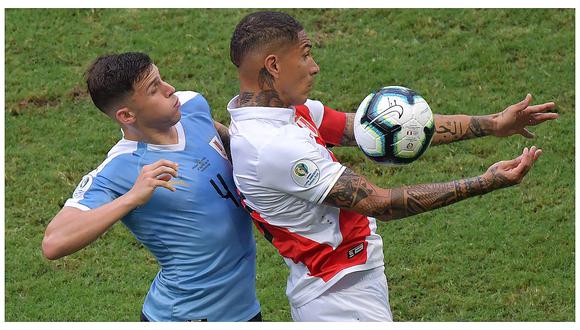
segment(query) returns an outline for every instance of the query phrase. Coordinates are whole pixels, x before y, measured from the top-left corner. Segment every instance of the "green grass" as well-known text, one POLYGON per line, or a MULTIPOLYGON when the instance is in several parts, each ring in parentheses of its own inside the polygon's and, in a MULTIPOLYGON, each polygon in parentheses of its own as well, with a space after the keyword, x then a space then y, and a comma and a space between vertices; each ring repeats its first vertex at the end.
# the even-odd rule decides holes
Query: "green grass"
MULTIPOLYGON (((532 142, 542 147, 545 153, 521 185, 398 222, 380 224, 393 314, 396 321, 574 321, 575 302, 574 149, 574 10, 534 9, 333 10, 287 10, 302 22, 315 44, 313 55, 322 69, 311 97, 344 111, 353 111, 368 92, 384 85, 404 85, 419 91, 437 114, 485 114, 499 111, 533 92, 536 102, 556 101, 560 120, 532 129, 538 136, 533 142, 518 136, 505 139, 487 138, 431 148, 420 161, 402 168, 385 168, 371 163, 354 149, 335 150, 345 164, 385 187, 449 180, 481 174, 493 162, 513 157, 532 142)), ((238 90, 237 75, 229 59, 229 38, 236 23, 250 10, 156 10, 61 10, 7 9, 5 13, 5 209, 5 313, 7 321, 137 321, 144 296, 158 268, 155 261, 121 224, 115 225, 104 237, 82 251, 52 263, 42 258, 40 245, 46 225, 71 194, 82 175, 97 167, 120 135, 118 127, 95 109, 84 89, 82 74, 92 59, 107 52, 144 51, 152 56, 165 79, 180 90, 197 90, 206 96, 218 121, 230 122, 224 106, 238 90)), ((258 294, 266 320, 285 321, 291 320, 285 293, 286 266, 271 245, 258 235, 258 294)))

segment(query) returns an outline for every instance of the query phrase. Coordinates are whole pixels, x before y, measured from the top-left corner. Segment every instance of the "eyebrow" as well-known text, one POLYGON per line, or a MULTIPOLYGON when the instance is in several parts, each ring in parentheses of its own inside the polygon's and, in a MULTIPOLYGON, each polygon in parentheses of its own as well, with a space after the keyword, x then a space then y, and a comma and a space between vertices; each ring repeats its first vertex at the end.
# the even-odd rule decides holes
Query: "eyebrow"
POLYGON ((147 85, 146 90, 149 90, 154 84, 158 83, 160 79, 158 78, 160 77, 155 77, 155 79, 154 79, 147 85))

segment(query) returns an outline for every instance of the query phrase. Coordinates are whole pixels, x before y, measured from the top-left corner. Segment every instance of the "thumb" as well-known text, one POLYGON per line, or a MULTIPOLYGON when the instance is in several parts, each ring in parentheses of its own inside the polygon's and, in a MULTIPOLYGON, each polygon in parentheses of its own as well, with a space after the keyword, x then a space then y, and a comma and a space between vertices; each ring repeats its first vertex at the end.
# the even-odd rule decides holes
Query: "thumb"
POLYGON ((515 105, 518 110, 526 109, 532 100, 532 95, 528 93, 524 99, 515 105))
POLYGON ((535 136, 535 134, 534 134, 527 129, 528 128, 524 128, 518 133, 527 138, 534 138, 535 136))

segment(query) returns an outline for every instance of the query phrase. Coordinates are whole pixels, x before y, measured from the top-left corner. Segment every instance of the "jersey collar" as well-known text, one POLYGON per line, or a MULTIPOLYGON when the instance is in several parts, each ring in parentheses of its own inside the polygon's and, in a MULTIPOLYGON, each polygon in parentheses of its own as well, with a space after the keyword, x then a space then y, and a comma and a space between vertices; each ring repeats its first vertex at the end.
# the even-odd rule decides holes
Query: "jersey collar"
POLYGON ((147 150, 154 151, 181 151, 185 149, 185 142, 186 142, 184 129, 180 121, 173 126, 176 128, 178 136, 178 143, 174 144, 162 145, 152 144, 148 144, 141 141, 137 141, 129 140, 125 139, 124 132, 121 128, 121 130, 123 137, 120 142, 124 144, 131 144, 136 143, 142 146, 146 146, 147 150))
POLYGON ((239 94, 228 102, 227 109, 233 120, 238 122, 246 120, 259 119, 263 119, 281 121, 287 123, 293 123, 295 116, 295 109, 291 108, 265 107, 242 107, 240 108, 236 107, 239 94))

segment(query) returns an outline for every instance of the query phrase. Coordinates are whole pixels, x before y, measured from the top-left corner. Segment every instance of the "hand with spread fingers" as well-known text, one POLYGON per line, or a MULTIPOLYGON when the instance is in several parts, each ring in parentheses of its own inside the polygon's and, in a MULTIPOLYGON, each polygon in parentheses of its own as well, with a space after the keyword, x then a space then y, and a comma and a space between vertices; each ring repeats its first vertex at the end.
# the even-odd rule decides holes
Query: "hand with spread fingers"
POLYGON ((503 111, 494 116, 495 128, 493 135, 500 137, 504 137, 519 134, 527 138, 533 138, 535 135, 527 129, 530 126, 535 126, 546 121, 557 119, 559 114, 546 111, 552 111, 556 106, 554 102, 550 102, 536 105, 530 105, 532 101, 532 94, 527 94, 524 100, 508 107, 503 111))
POLYGON ((491 166, 482 177, 488 184, 490 189, 497 189, 519 184, 538 158, 539 158, 543 151, 535 146, 530 147, 532 148, 524 148, 522 154, 516 158, 511 160, 497 162, 491 166))

